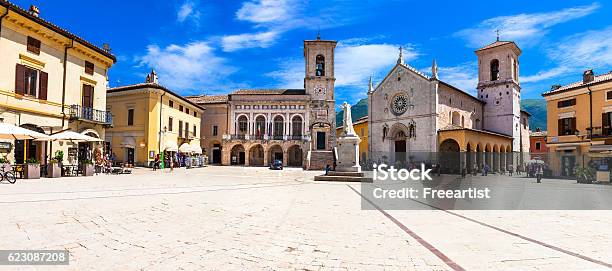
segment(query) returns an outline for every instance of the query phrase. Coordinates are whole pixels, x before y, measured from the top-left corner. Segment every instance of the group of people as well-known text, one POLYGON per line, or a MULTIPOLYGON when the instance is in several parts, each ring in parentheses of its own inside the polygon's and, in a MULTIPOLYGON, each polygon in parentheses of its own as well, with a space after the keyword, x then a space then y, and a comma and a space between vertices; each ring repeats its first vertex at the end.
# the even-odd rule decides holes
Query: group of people
MULTIPOLYGON (((516 168, 516 174, 521 175, 522 173, 526 173, 528 177, 533 177, 537 179, 537 183, 541 183, 541 179, 543 178, 545 166, 544 164, 529 164, 526 166, 519 164, 516 168)), ((462 178, 465 178, 467 174, 471 174, 475 176, 480 172, 482 176, 488 176, 488 174, 492 173, 491 167, 485 163, 480 165, 474 163, 471 169, 471 171, 467 164, 462 170, 461 174, 462 178)), ((507 175, 512 176, 515 174, 513 165, 509 164, 505 169, 501 169, 497 172, 501 175, 507 175)))
POLYGON ((203 157, 201 156, 197 156, 193 157, 185 154, 173 152, 165 152, 162 162, 162 158, 159 153, 155 157, 152 167, 154 171, 158 169, 165 168, 169 168, 172 172, 174 168, 183 167, 190 168, 196 166, 200 166, 204 164, 203 157))

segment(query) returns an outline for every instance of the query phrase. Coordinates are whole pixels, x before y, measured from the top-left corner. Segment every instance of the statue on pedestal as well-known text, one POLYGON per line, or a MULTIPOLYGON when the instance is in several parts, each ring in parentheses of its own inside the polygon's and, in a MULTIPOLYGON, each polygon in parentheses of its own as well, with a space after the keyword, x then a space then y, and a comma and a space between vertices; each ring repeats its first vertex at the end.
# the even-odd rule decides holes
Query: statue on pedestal
POLYGON ((354 130, 353 125, 351 113, 351 105, 346 102, 344 102, 341 106, 341 107, 343 111, 343 130, 342 135, 345 136, 356 136, 356 134, 354 130))

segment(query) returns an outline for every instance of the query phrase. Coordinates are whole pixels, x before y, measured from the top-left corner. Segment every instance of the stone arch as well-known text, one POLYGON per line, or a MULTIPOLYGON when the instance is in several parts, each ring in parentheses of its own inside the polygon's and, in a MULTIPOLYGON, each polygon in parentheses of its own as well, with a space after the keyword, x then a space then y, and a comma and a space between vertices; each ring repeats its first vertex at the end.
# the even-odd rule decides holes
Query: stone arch
POLYGON ((302 136, 303 134, 303 118, 300 114, 296 114, 291 117, 291 135, 294 136, 302 136))
POLYGON ((276 144, 271 146, 268 149, 268 164, 273 164, 271 163, 275 160, 285 161, 283 160, 284 156, 282 145, 276 144))
POLYGON ((280 140, 284 139, 283 138, 285 127, 285 119, 283 115, 277 114, 272 118, 273 124, 272 131, 273 139, 280 140))
POLYGON ((301 167, 302 165, 303 158, 303 154, 301 146, 297 145, 292 145, 294 146, 289 147, 287 153, 287 166, 301 167))
POLYGON ((241 144, 237 144, 233 146, 232 146, 230 154, 230 164, 235 165, 245 165, 246 161, 246 152, 244 146, 241 144))
POLYGON ((82 134, 90 136, 97 138, 100 138, 100 136, 98 132, 96 130, 92 129, 85 129, 80 133, 82 134))
POLYGON ((249 148, 249 165, 252 166, 264 166, 264 149, 262 145, 260 144, 255 144, 249 148))
POLYGON ((440 145, 439 149, 441 154, 439 160, 440 170, 445 173, 456 174, 460 173, 461 165, 461 151, 459 143, 455 140, 450 138, 444 140, 440 145))
POLYGON ((395 139, 401 139, 406 137, 410 134, 410 130, 407 126, 402 123, 395 123, 390 129, 389 136, 390 138, 395 139), (403 137, 402 135, 403 133, 403 137))

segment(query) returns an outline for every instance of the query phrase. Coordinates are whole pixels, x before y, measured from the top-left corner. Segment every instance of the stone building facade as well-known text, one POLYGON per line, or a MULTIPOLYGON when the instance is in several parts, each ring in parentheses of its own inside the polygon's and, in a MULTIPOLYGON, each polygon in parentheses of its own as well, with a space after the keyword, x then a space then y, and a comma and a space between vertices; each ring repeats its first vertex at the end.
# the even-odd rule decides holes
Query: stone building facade
POLYGON ((214 153, 221 153, 221 165, 267 166, 275 160, 282 160, 284 165, 300 167, 308 169, 322 169, 327 164, 333 164, 333 150, 336 138, 335 134, 334 69, 334 54, 336 41, 324 40, 318 39, 304 41, 304 52, 305 66, 304 89, 241 89, 228 94, 226 101, 208 104, 206 96, 194 96, 189 99, 207 108, 202 117, 202 121, 208 125, 221 122, 225 113, 226 124, 218 126, 224 128, 221 140, 216 136, 210 139, 204 138, 204 146, 209 148, 211 144, 220 144, 220 150, 214 153), (215 114, 208 108, 216 108, 215 114))
POLYGON ((201 116, 201 129, 200 133, 201 137, 201 145, 203 149, 203 154, 208 156, 208 164, 221 164, 223 145, 222 147, 223 135, 227 132, 229 104, 227 103, 228 99, 228 95, 200 95, 198 96, 189 96, 185 98, 197 104, 206 109, 201 116))
POLYGON ((504 170, 518 155, 511 154, 529 149, 528 131, 524 141, 521 135, 528 124, 520 128, 521 116, 528 120, 528 113, 520 111, 520 86, 518 80, 518 57, 521 51, 513 42, 497 41, 476 51, 479 59, 479 72, 478 97, 474 97, 465 91, 439 79, 437 63, 433 61, 430 77, 403 62, 401 47, 397 63, 376 88, 370 83, 368 94, 369 151, 371 160, 392 162, 423 161, 436 161, 447 166, 455 164, 455 170, 468 164, 481 166, 487 163, 494 170, 504 170), (441 163, 441 161, 453 156, 457 163, 441 163), (439 155, 440 152, 456 153, 457 155, 439 155))

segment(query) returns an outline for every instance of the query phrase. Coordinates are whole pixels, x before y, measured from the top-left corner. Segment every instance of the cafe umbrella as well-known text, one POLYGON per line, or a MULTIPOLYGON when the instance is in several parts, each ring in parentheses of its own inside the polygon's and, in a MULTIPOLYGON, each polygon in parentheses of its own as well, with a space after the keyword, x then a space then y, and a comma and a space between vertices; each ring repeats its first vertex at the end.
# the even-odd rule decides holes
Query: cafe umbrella
POLYGON ((0 123, 0 139, 9 140, 24 140, 28 139, 43 140, 48 140, 49 136, 41 133, 7 123, 0 123))

